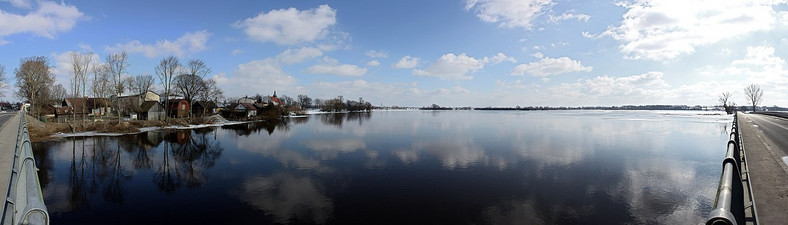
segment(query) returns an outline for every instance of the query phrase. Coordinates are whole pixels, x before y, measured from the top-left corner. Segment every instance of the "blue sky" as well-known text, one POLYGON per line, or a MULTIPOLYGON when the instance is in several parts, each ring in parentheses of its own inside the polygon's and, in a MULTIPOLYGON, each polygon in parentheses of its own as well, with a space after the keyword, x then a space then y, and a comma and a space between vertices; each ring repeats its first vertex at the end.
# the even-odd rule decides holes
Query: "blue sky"
POLYGON ((447 106, 567 106, 667 104, 712 105, 722 91, 730 91, 737 105, 746 105, 743 89, 749 83, 760 84, 764 90, 763 105, 788 106, 788 72, 785 65, 788 24, 786 1, 701 1, 697 0, 629 1, 562 1, 540 0, 503 1, 484 0, 456 1, 234 1, 230 4, 211 1, 62 1, 0 0, 0 61, 7 75, 6 99, 13 100, 13 73, 21 58, 32 56, 48 56, 58 81, 68 88, 70 72, 69 55, 71 51, 93 51, 102 60, 107 54, 126 50, 130 54, 128 75, 153 74, 156 63, 171 54, 184 61, 202 58, 214 72, 210 75, 231 99, 247 95, 276 93, 293 96, 306 94, 314 98, 331 98, 340 95, 353 99, 362 97, 375 105, 424 106, 434 103, 447 106))

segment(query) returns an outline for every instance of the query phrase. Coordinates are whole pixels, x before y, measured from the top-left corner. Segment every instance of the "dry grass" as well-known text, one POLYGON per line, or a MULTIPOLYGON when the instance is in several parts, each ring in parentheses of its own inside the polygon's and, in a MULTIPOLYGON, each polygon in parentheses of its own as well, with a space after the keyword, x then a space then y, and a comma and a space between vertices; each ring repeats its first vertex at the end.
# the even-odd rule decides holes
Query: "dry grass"
POLYGON ((31 140, 34 142, 57 140, 57 137, 52 137, 52 134, 61 133, 90 132, 91 131, 105 133, 134 133, 139 132, 139 128, 148 127, 161 127, 169 125, 181 125, 198 124, 190 122, 188 119, 171 119, 168 124, 163 121, 144 121, 140 120, 130 121, 100 121, 70 122, 66 123, 48 122, 42 122, 30 116, 26 115, 26 119, 31 140))

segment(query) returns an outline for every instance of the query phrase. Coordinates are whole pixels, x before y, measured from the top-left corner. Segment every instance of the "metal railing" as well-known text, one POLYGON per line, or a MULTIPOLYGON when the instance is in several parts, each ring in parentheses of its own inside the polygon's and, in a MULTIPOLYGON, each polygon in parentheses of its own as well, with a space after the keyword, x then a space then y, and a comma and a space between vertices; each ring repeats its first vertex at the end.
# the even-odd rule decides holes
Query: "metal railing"
MULTIPOLYGON (((741 155, 743 151, 740 145, 741 136, 738 128, 738 116, 734 116, 734 119, 729 138, 726 155, 723 161, 723 168, 718 187, 713 209, 709 215, 706 224, 709 225, 742 225, 749 221, 757 224, 757 214, 751 188, 747 188, 749 196, 751 211, 752 215, 748 218, 746 214, 745 209, 744 191, 744 187, 741 170, 742 160, 741 155)), ((749 173, 747 173, 747 179, 749 179, 749 173)), ((746 170, 746 161, 744 164, 746 170)))
POLYGON ((14 156, 5 203, 3 207, 2 217, 0 224, 25 224, 48 225, 50 218, 46 207, 44 204, 42 192, 38 177, 36 164, 33 155, 31 145, 24 114, 24 109, 20 113, 20 119, 14 156))

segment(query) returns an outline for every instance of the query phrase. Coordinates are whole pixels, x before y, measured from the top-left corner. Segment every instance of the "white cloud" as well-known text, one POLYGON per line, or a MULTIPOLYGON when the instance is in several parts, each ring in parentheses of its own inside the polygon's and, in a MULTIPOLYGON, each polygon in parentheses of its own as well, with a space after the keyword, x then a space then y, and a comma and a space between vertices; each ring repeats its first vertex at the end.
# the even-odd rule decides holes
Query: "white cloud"
POLYGON ((211 35, 207 30, 201 30, 203 31, 192 32, 188 32, 174 41, 166 40, 160 40, 153 44, 144 44, 138 40, 131 41, 124 44, 116 44, 115 46, 107 47, 105 51, 112 52, 116 52, 125 51, 131 53, 141 53, 150 58, 168 55, 183 56, 187 54, 195 53, 207 49, 206 43, 211 35))
POLYGON ((694 52, 696 47, 713 43, 726 39, 758 31, 772 29, 777 19, 775 10, 773 6, 780 3, 776 1, 738 0, 713 1, 701 0, 675 1, 643 0, 642 1, 618 3, 628 9, 618 27, 611 27, 601 34, 621 42, 620 51, 630 58, 637 59, 664 60, 672 59, 684 54, 690 54, 694 52))
POLYGON ((234 49, 231 53, 231 55, 235 56, 238 55, 242 54, 243 52, 242 50, 238 49, 234 49))
POLYGON ((366 55, 371 58, 386 58, 388 56, 386 52, 383 52, 372 50, 366 52, 366 55))
POLYGON ((328 32, 328 28, 336 23, 336 10, 326 5, 321 5, 315 9, 301 10, 293 8, 272 10, 267 13, 261 13, 257 16, 236 22, 232 25, 238 28, 243 29, 247 36, 253 40, 263 42, 273 42, 282 45, 289 45, 306 42, 313 42, 321 38, 325 37, 328 32))
POLYGON ((308 59, 315 58, 323 55, 323 51, 317 48, 311 47, 303 47, 296 50, 292 49, 288 49, 278 55, 276 58, 283 63, 290 64, 302 62, 308 59))
POLYGON ((364 75, 368 69, 359 67, 356 65, 347 64, 335 65, 320 64, 318 65, 314 65, 306 69, 305 72, 312 74, 329 74, 343 76, 360 76, 364 75))
POLYGON ((579 80, 574 83, 564 83, 554 87, 550 88, 551 95, 568 99, 583 99, 583 103, 588 104, 608 104, 612 103, 617 104, 653 104, 657 102, 646 102, 649 101, 658 101, 662 99, 669 90, 669 86, 662 78, 664 73, 658 72, 649 72, 644 74, 621 77, 599 76, 592 78, 579 80))
MULTIPOLYGON (((25 15, 15 14, 0 10, 0 45, 8 43, 3 37, 21 33, 30 33, 51 39, 55 39, 58 33, 70 31, 75 26, 78 21, 90 19, 81 12, 75 6, 71 5, 60 4, 48 1, 38 1, 38 9, 25 15)), ((15 7, 24 8, 30 8, 30 1, 10 1, 15 7)))
POLYGON ((467 0, 465 10, 473 10, 482 21, 493 23, 499 23, 499 26, 508 28, 521 27, 527 29, 531 29, 533 20, 545 13, 545 11, 551 8, 553 4, 550 0, 467 0))
POLYGON ((590 66, 583 66, 579 61, 571 59, 567 57, 553 58, 547 57, 541 58, 541 53, 534 56, 541 59, 539 61, 518 65, 511 71, 511 75, 521 76, 528 74, 535 76, 547 76, 560 74, 574 72, 589 72, 594 68, 590 66))
POLYGON ((380 64, 380 62, 376 60, 371 60, 367 62, 367 66, 379 66, 380 64))
POLYGON ((473 77, 466 74, 472 73, 482 69, 485 63, 484 60, 481 60, 470 57, 465 54, 455 55, 452 52, 444 55, 424 70, 417 69, 413 70, 413 75, 424 76, 433 76, 445 80, 471 80, 473 77))
POLYGON ((403 57, 396 63, 392 65, 392 67, 402 69, 408 69, 413 68, 417 66, 420 60, 421 59, 417 57, 413 57, 408 55, 403 57))
POLYGON ((575 20, 586 22, 590 19, 589 15, 584 14, 566 13, 566 12, 562 14, 558 16, 556 16, 550 15, 550 21, 554 23, 557 23, 561 21, 568 20, 577 19, 575 20))
MULTIPOLYGON (((72 90, 71 86, 72 86, 71 82, 73 70, 72 62, 72 53, 75 51, 67 51, 69 52, 55 53, 50 54, 54 60, 54 64, 51 71, 55 78, 55 84, 62 84, 70 93, 72 90)), ((101 63, 101 59, 99 55, 93 52, 91 60, 91 65, 96 65, 101 63)))
POLYGON ((504 54, 499 52, 495 55, 491 57, 485 57, 483 60, 483 61, 493 63, 491 64, 496 64, 500 63, 504 61, 513 62, 511 63, 516 63, 516 59, 512 58, 514 57, 507 56, 504 54))
POLYGON ((297 83, 297 79, 282 70, 275 59, 269 58, 261 60, 255 60, 242 64, 238 65, 236 69, 230 77, 223 73, 212 76, 225 92, 227 97, 235 97, 255 94, 263 91, 260 89, 276 90, 285 90, 290 88, 297 83))

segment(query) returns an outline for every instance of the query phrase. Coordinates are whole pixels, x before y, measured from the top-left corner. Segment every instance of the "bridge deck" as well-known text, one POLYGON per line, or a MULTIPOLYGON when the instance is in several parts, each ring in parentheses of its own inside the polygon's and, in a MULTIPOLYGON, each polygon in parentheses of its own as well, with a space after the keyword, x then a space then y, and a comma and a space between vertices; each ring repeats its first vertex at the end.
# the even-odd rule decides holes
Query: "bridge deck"
POLYGON ((14 157, 13 156, 15 150, 17 133, 19 125, 19 119, 18 114, 0 114, 0 192, 4 200, 7 193, 9 178, 14 157))
POLYGON ((788 166, 782 161, 788 151, 788 144, 784 144, 788 139, 788 120, 770 116, 739 113, 739 128, 742 138, 741 142, 746 152, 746 158, 750 171, 750 181, 757 206, 759 224, 784 224, 788 219, 788 182, 788 166))

